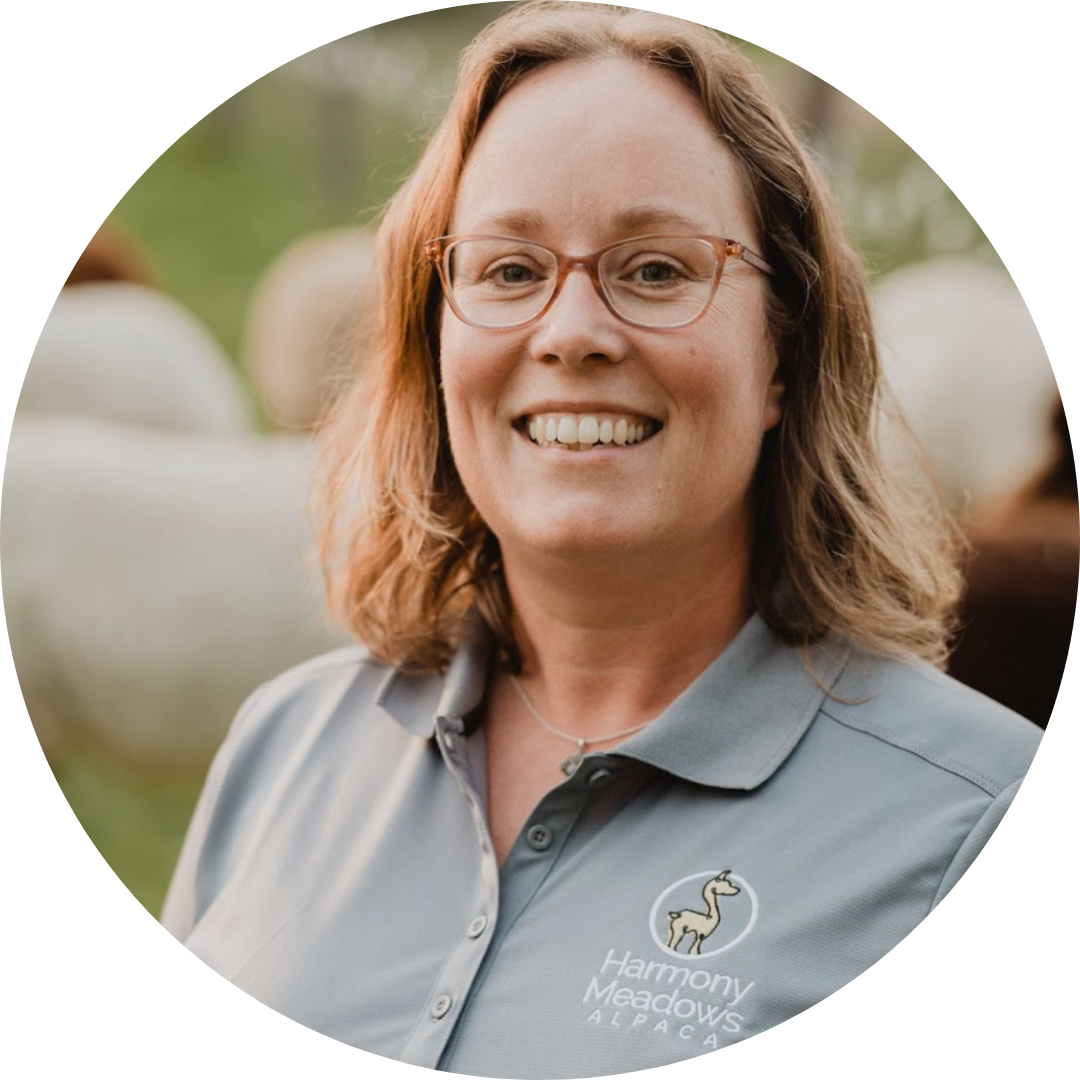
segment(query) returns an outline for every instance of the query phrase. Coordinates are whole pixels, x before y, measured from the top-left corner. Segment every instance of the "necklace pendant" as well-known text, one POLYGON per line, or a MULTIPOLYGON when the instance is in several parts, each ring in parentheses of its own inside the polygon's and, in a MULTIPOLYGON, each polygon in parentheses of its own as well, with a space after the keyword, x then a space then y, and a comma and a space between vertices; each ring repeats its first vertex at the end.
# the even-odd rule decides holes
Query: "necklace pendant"
POLYGON ((584 755, 585 743, 584 738, 577 740, 577 749, 574 754, 561 763, 560 768, 567 777, 572 777, 582 763, 584 755))

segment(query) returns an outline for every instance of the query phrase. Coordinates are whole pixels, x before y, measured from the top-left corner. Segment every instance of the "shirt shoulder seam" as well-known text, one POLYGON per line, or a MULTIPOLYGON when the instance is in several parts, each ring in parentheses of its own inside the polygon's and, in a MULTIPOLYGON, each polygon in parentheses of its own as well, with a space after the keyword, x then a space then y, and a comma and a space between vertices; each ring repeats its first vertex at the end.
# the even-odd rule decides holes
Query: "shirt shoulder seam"
POLYGON ((351 669, 357 674, 364 669, 380 669, 381 665, 371 657, 366 648, 359 646, 345 646, 301 662, 258 685, 247 697, 237 712, 225 741, 230 742, 240 730, 246 730, 252 724, 260 726, 268 713, 290 697, 321 676, 351 669))
POLYGON ((842 726, 866 734, 900 750, 911 753, 935 767, 959 777, 978 787, 991 798, 996 798, 1007 785, 993 780, 984 774, 940 752, 923 742, 901 738, 895 731, 869 721, 841 717, 831 710, 827 701, 821 708, 821 713, 842 726))
POLYGON ((353 645, 344 647, 310 658, 280 673, 257 689, 256 694, 276 686, 289 686, 308 677, 344 669, 357 669, 368 668, 381 669, 382 665, 373 659, 367 649, 362 646, 353 645))

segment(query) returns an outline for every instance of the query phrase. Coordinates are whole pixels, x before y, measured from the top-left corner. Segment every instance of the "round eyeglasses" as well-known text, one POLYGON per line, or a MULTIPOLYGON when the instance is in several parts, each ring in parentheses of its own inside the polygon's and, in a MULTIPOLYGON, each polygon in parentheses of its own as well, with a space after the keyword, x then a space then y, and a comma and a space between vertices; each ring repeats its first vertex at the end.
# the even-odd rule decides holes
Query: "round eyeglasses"
POLYGON ((674 329, 687 326, 704 315, 715 295, 726 258, 736 258, 769 275, 774 270, 760 257, 737 241, 708 236, 649 235, 617 242, 587 256, 563 255, 535 243, 507 236, 444 236, 425 242, 425 253, 435 266, 451 309, 460 320, 477 328, 502 329, 521 328, 539 319, 552 306, 570 272, 579 267, 586 271, 606 307, 616 318, 636 327, 674 329))

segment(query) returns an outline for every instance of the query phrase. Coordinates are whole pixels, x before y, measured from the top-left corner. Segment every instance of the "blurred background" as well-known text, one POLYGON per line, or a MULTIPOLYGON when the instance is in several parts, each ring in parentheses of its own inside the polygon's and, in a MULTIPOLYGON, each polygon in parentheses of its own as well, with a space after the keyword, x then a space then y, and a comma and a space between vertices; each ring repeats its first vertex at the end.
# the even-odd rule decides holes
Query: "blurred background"
MULTIPOLYGON (((307 433, 319 412, 353 371, 357 294, 366 272, 371 222, 408 170, 450 97, 459 50, 506 5, 497 2, 433 12, 365 30, 298 58, 236 94, 185 134, 139 178, 90 242, 50 315, 30 365, 13 428, 4 480, 0 555, 11 645, 27 708, 61 789, 101 854, 142 903, 156 916, 206 768, 236 709, 260 681, 348 638, 323 622, 320 578, 310 556, 304 494, 311 457, 307 433)), ((1045 726, 1057 693, 1075 614, 1078 558, 1076 480, 1069 438, 1050 367, 1026 308, 986 237, 933 170, 861 107, 800 68, 748 43, 739 43, 771 83, 833 182, 855 239, 871 272, 885 370, 972 540, 964 621, 952 673, 1045 726)), ((900 483, 912 453, 894 428, 883 432, 900 483)))

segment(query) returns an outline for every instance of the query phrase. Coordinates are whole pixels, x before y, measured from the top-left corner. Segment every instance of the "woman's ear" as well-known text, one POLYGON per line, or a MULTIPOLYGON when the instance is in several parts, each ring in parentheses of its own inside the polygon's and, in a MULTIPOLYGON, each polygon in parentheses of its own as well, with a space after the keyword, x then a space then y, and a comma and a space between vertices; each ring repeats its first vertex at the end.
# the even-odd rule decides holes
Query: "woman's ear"
POLYGON ((768 386, 763 415, 762 435, 777 425, 781 418, 783 406, 783 396, 787 385, 779 376, 779 372, 776 372, 773 379, 768 386))

